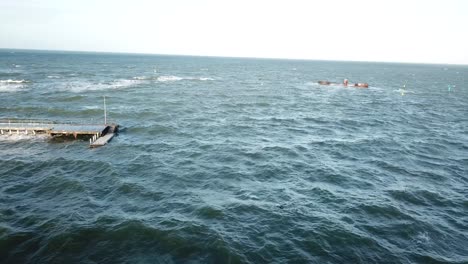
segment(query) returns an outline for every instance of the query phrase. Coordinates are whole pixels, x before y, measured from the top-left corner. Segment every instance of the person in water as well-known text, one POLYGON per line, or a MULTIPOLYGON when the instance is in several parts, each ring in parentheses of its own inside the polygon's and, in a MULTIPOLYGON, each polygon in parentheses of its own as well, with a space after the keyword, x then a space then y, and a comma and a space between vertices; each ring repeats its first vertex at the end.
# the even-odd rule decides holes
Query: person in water
POLYGON ((348 86, 348 79, 344 79, 343 84, 344 86, 348 86))
POLYGON ((357 87, 364 88, 368 88, 368 84, 366 83, 355 83, 354 86, 357 87))
POLYGON ((319 81, 318 83, 322 85, 329 85, 332 84, 328 81, 319 81))

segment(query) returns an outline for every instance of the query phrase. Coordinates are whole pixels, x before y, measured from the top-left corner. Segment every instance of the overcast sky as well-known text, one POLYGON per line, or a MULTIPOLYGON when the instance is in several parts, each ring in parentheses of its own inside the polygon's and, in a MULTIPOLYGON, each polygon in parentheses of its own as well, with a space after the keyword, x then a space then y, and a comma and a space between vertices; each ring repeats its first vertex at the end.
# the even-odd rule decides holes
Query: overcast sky
POLYGON ((164 1, 150 0, 0 0, 0 48, 95 51, 224 56, 285 58, 306 59, 441 63, 468 64, 468 1, 460 0, 352 0, 321 0, 317 1, 307 0, 171 0, 164 1))

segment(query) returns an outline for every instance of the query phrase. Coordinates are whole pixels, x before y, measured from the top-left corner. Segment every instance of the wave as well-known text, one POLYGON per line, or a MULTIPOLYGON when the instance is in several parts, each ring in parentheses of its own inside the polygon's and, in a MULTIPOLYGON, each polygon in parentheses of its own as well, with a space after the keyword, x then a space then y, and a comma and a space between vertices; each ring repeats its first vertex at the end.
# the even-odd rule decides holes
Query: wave
POLYGON ((211 81, 216 80, 214 78, 206 77, 200 77, 199 80, 202 81, 211 81))
POLYGON ((111 82, 107 83, 95 83, 82 81, 76 82, 65 83, 63 87, 59 90, 75 92, 76 93, 88 91, 95 91, 113 89, 120 89, 129 87, 137 85, 143 82, 140 80, 133 80, 124 79, 120 80, 115 80, 111 82))
POLYGON ((113 88, 118 88, 127 87, 135 85, 142 83, 141 82, 137 80, 117 80, 119 81, 115 81, 109 86, 113 88))
POLYGON ((183 80, 183 78, 182 77, 174 76, 161 76, 157 78, 157 81, 163 82, 167 82, 183 80))
POLYGON ((4 86, 0 85, 0 93, 3 92, 16 92, 22 90, 23 87, 21 86, 4 86))
POLYGON ((0 142, 3 141, 8 141, 13 142, 26 140, 43 141, 44 141, 50 138, 48 135, 39 135, 25 134, 22 130, 18 135, 17 131, 12 131, 12 134, 9 134, 9 131, 3 130, 4 134, 0 134, 0 142))
POLYGON ((145 76, 137 76, 132 78, 135 80, 150 80, 152 79, 145 76))
POLYGON ((213 81, 216 79, 209 77, 189 77, 191 76, 184 77, 172 75, 163 75, 159 76, 137 76, 133 77, 133 80, 148 81, 167 82, 172 82, 185 80, 196 81, 213 81))
POLYGON ((0 84, 15 84, 28 83, 31 81, 23 80, 13 80, 10 79, 6 80, 0 80, 0 84))
POLYGON ((15 92, 19 91, 23 89, 25 84, 30 82, 31 81, 23 80, 13 80, 9 79, 7 80, 0 80, 0 92, 15 92))
POLYGON ((182 77, 171 75, 167 75, 165 76, 159 76, 157 79, 157 81, 162 82, 171 82, 185 80, 190 80, 207 81, 211 81, 215 80, 214 78, 206 77, 182 77))

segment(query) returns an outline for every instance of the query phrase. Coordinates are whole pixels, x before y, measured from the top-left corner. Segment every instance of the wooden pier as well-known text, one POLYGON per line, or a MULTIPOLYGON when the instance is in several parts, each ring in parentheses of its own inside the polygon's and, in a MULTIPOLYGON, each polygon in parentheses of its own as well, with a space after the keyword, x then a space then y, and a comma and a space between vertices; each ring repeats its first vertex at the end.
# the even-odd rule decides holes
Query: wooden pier
POLYGON ((17 135, 48 135, 52 137, 67 136, 73 136, 76 140, 79 136, 86 137, 90 137, 90 147, 97 147, 102 146, 108 143, 118 131, 119 124, 82 124, 70 122, 55 122, 36 120, 0 119, 0 136, 17 135))
POLYGON ((100 137, 96 137, 95 141, 93 141, 91 137, 90 142, 90 147, 93 148, 103 146, 109 142, 114 136, 117 132, 118 128, 118 126, 107 126, 102 132, 100 137))

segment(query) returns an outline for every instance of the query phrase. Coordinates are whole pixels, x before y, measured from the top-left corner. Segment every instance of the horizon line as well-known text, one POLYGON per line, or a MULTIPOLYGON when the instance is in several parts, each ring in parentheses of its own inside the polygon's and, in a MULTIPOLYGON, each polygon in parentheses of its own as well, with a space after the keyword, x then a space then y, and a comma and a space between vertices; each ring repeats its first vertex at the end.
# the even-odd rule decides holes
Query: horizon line
POLYGON ((441 63, 419 62, 410 62, 388 61, 377 61, 355 60, 345 60, 323 59, 292 58, 282 57, 261 57, 239 56, 217 55, 205 55, 183 54, 172 54, 158 53, 136 52, 113 51, 79 50, 70 50, 62 49, 64 50, 46 49, 36 49, 14 48, 6 48, 0 47, 0 50, 27 51, 52 52, 85 53, 115 54, 130 55, 139 55, 162 56, 199 57, 210 58, 221 58, 244 59, 252 59, 275 60, 281 60, 304 61, 313 61, 336 62, 346 62, 369 63, 408 64, 440 65, 464 66, 468 66, 468 64, 458 63, 441 63))

